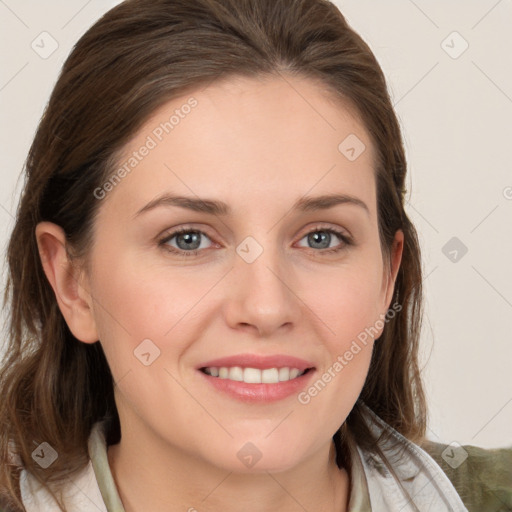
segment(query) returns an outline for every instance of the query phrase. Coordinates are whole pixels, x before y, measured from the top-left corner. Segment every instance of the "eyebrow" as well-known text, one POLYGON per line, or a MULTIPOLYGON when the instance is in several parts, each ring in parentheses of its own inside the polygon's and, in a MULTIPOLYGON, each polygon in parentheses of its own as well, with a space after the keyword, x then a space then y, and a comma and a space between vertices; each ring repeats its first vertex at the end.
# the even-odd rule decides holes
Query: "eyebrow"
MULTIPOLYGON (((219 216, 226 216, 231 215, 232 211, 228 204, 222 201, 205 198, 203 199, 186 196, 178 196, 170 194, 164 194, 149 202, 134 215, 134 218, 145 212, 152 210, 158 207, 179 207, 198 212, 219 216)), ((326 194, 314 197, 306 196, 301 198, 294 203, 292 210, 306 212, 325 210, 338 205, 348 204, 357 206, 365 210, 369 217, 370 213, 368 206, 360 199, 350 195, 344 194, 326 194)))

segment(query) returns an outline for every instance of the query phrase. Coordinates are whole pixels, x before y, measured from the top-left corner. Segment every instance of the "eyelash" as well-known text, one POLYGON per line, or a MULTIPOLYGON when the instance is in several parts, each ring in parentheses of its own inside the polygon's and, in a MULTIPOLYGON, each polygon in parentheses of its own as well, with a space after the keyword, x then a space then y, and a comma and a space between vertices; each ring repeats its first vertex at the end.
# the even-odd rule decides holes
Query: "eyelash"
MULTIPOLYGON (((187 251, 176 249, 165 244, 173 238, 183 233, 192 233, 190 232, 198 233, 205 236, 211 240, 211 239, 207 234, 200 230, 185 227, 175 230, 158 241, 158 245, 169 252, 185 257, 196 256, 205 249, 198 249, 187 251)), ((353 244, 352 238, 337 229, 331 228, 324 228, 318 226, 303 235, 301 239, 315 232, 322 232, 333 233, 341 239, 343 243, 341 246, 322 250, 315 250, 311 248, 309 249, 322 255, 326 255, 340 252, 353 244)))

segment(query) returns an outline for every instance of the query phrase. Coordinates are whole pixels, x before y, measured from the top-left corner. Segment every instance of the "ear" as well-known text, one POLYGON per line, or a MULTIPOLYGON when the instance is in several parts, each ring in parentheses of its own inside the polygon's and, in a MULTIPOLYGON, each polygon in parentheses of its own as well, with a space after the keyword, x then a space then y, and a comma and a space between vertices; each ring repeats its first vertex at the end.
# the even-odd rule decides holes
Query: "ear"
POLYGON ((391 301, 393 297, 396 279, 401 262, 404 245, 404 235, 402 230, 397 230, 391 250, 389 266, 384 265, 383 287, 385 311, 383 311, 383 315, 387 312, 391 304, 391 301))
POLYGON ((99 340, 94 319, 92 305, 92 298, 85 286, 85 275, 71 262, 66 249, 66 237, 62 228, 54 223, 44 221, 37 224, 35 231, 39 253, 45 274, 54 291, 59 308, 72 334, 79 340, 86 343, 93 343, 99 340))

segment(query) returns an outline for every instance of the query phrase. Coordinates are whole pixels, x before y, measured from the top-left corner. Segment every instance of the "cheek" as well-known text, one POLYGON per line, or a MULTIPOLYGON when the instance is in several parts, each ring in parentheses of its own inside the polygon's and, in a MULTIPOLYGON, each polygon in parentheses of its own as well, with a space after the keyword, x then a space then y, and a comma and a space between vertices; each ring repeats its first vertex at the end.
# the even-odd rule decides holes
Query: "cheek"
MULTIPOLYGON (((161 389, 161 380, 171 387, 174 382, 167 371, 174 373, 176 363, 192 341, 201 336, 200 323, 205 317, 199 313, 207 301, 198 302, 219 278, 213 275, 211 280, 194 278, 194 270, 181 268, 173 271, 161 265, 143 262, 140 258, 123 255, 114 259, 106 252, 96 258, 93 290, 97 301, 94 314, 101 343, 115 381, 122 379, 122 392, 136 401, 142 385, 145 390, 139 408, 145 407, 143 402, 148 401, 147 406, 154 406, 161 389)), ((179 396, 179 386, 172 392, 179 396)))
POLYGON ((372 355, 374 339, 382 332, 377 330, 380 310, 379 296, 381 283, 378 261, 366 262, 362 260, 356 265, 347 265, 332 271, 310 277, 303 287, 303 294, 298 294, 316 315, 318 328, 318 343, 327 349, 327 357, 317 379, 298 402, 305 404, 311 402, 316 414, 331 418, 334 424, 341 423, 352 408, 360 393, 366 379, 372 355))
POLYGON ((99 306, 96 311, 99 333, 106 339, 112 337, 115 331, 125 338, 130 337, 134 343, 140 343, 141 339, 148 338, 160 339, 181 320, 204 293, 204 284, 196 280, 187 278, 186 273, 178 272, 172 275, 164 269, 142 264, 135 258, 117 259, 115 266, 101 258, 96 262, 95 284, 94 290, 98 300, 99 306))
POLYGON ((304 276, 298 295, 315 315, 325 331, 320 338, 324 344, 327 339, 333 349, 344 350, 348 342, 375 324, 380 312, 380 293, 381 289, 380 270, 379 265, 373 262, 366 265, 362 261, 357 265, 344 265, 337 269, 332 268, 326 271, 304 276))
POLYGON ((331 359, 322 369, 314 380, 297 396, 298 406, 306 417, 322 418, 323 428, 333 434, 343 423, 353 408, 360 394, 366 380, 371 359, 373 346, 373 342, 361 343, 344 342, 339 344, 331 353, 331 359))

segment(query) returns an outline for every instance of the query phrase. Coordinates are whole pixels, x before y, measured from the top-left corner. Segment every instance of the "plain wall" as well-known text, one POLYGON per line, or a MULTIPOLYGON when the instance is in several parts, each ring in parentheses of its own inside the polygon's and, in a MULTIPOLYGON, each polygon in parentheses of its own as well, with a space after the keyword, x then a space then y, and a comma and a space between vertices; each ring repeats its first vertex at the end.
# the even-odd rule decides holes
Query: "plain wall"
MULTIPOLYGON (((383 68, 403 130, 409 165, 407 211, 419 231, 424 263, 425 316, 422 340, 425 383, 430 408, 429 439, 490 447, 512 445, 512 338, 510 331, 512 316, 512 169, 510 161, 512 106, 512 1, 472 1, 352 0, 335 2, 355 30, 367 41, 383 68)), ((80 35, 117 1, 9 0, 0 3, 0 110, 2 118, 0 130, 0 241, 4 255, 22 180, 17 181, 35 129, 63 62, 80 35), (54 39, 59 47, 46 59, 39 55, 51 51, 54 39)))

